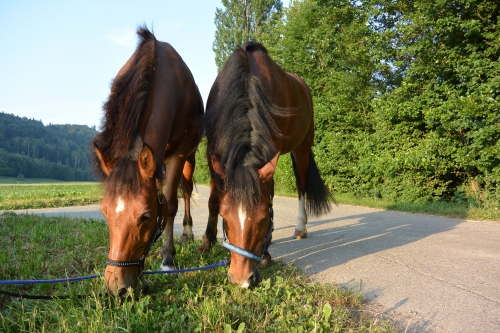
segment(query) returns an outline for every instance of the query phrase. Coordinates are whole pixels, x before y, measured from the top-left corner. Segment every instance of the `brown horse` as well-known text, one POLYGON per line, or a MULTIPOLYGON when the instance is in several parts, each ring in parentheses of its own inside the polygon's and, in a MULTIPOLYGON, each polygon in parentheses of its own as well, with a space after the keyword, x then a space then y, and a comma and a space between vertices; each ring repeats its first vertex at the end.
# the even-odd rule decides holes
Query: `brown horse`
POLYGON ((208 99, 205 117, 205 127, 208 141, 207 157, 211 175, 211 192, 209 200, 209 220, 200 251, 207 251, 216 240, 218 214, 223 218, 224 246, 232 252, 228 280, 245 288, 257 285, 260 281, 260 275, 255 264, 263 259, 262 263, 267 264, 271 258, 267 250, 270 243, 272 228, 272 199, 274 195, 274 184, 273 177, 279 155, 291 152, 299 200, 299 211, 294 238, 304 238, 307 233, 306 226, 307 220, 305 200, 307 195, 309 213, 320 215, 330 210, 330 194, 321 178, 311 151, 314 139, 313 111, 311 93, 305 82, 296 75, 284 72, 268 55, 266 50, 261 44, 249 42, 235 50, 224 65, 213 85, 208 99))
POLYGON ((128 287, 135 287, 137 278, 144 265, 144 259, 154 241, 164 232, 164 243, 161 249, 162 259, 162 269, 174 269, 173 221, 178 209, 177 188, 183 190, 185 209, 183 239, 193 238, 190 210, 190 198, 193 187, 192 177, 195 165, 195 153, 203 133, 203 101, 190 71, 174 48, 167 43, 158 41, 148 29, 142 26, 137 32, 140 40, 137 49, 121 69, 114 80, 108 100, 104 105, 105 115, 101 132, 93 141, 98 170, 106 190, 101 205, 101 210, 107 220, 110 232, 110 248, 105 275, 110 291, 125 297, 128 287), (164 162, 167 168, 162 171, 164 162))

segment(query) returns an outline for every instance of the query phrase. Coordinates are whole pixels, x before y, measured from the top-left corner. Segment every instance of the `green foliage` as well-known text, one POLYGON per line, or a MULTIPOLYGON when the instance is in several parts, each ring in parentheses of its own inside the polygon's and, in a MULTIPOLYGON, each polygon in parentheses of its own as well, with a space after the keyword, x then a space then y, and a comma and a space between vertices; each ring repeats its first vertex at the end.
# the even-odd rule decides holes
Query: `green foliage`
POLYGON ((204 185, 210 184, 210 180, 211 178, 206 157, 206 150, 207 144, 205 136, 200 143, 197 150, 196 155, 196 164, 194 174, 194 179, 195 183, 202 184, 206 184, 204 185))
MULTIPOLYGON (((275 261, 267 268, 261 270, 263 278, 262 286, 249 290, 228 284, 226 276, 228 267, 220 267, 214 270, 171 275, 148 275, 150 294, 129 298, 121 305, 111 296, 103 295, 105 288, 105 278, 68 284, 45 284, 4 287, 12 292, 48 295, 71 295, 67 300, 44 300, 40 301, 14 298, 0 295, 0 331, 5 332, 265 332, 269 331, 296 332, 393 332, 386 323, 353 314, 349 309, 359 309, 361 305, 361 295, 327 284, 311 283, 302 272, 290 265, 275 261), (78 298, 79 293, 90 297, 78 298)), ((0 218, 0 279, 48 279, 92 274, 103 271, 109 245, 109 236, 105 222, 79 219, 50 218, 33 215, 3 214, 0 218)), ((200 254, 196 251, 200 240, 182 245, 175 243, 177 252, 176 259, 181 268, 202 266, 220 261, 229 254, 217 243, 210 253, 200 254)), ((146 260, 146 267, 158 267, 161 260, 157 243, 146 260)))
POLYGON ((219 70, 236 47, 241 45, 248 41, 259 41, 262 35, 266 35, 272 31, 272 28, 280 22, 282 13, 282 0, 222 0, 223 8, 216 8, 215 19, 216 31, 213 45, 213 49, 215 53, 215 62, 219 70))
POLYGON ((89 143, 97 133, 96 129, 81 125, 54 125, 50 124, 45 127, 41 121, 19 117, 1 112, 0 117, 0 176, 16 177, 20 173, 26 178, 50 178, 68 181, 82 181, 94 179, 90 165, 90 150, 89 143))
POLYGON ((400 86, 390 93, 383 94, 373 102, 377 131, 372 137, 372 151, 376 157, 362 161, 359 166, 368 172, 360 174, 358 181, 362 183, 360 194, 374 193, 383 197, 407 201, 432 200, 461 200, 461 193, 475 203, 474 195, 488 196, 491 203, 498 205, 500 198, 497 193, 500 177, 500 113, 499 102, 500 44, 492 42, 500 39, 498 25, 499 5, 494 1, 440 1, 436 2, 416 1, 413 9, 398 26, 400 47, 396 53, 399 58, 411 57, 412 61, 400 86), (470 186, 473 181, 479 185, 473 192, 470 186))
MULTIPOLYGON (((463 204, 496 208, 500 205, 500 106, 500 53, 499 4, 493 0, 385 1, 306 0, 293 2, 285 12, 286 19, 281 23, 269 26, 267 37, 263 38, 272 58, 286 70, 301 75, 312 90, 315 113, 315 154, 318 166, 328 186, 335 192, 400 202, 448 201, 463 204)), ((289 189, 294 187, 290 175, 279 166, 275 182, 289 189)))
MULTIPOLYGON (((357 164, 361 145, 358 140, 363 139, 372 131, 372 116, 371 101, 375 95, 371 82, 372 74, 375 70, 370 57, 370 40, 371 32, 367 26, 368 15, 348 1, 323 2, 319 1, 302 1, 293 3, 286 13, 287 20, 280 33, 282 37, 279 43, 269 47, 270 54, 284 70, 298 74, 306 81, 312 91, 315 116, 315 144, 314 151, 317 163, 328 186, 332 189, 344 192, 350 189, 350 181, 353 177, 353 165, 357 164)), ((277 182, 282 183, 278 173, 277 182)))

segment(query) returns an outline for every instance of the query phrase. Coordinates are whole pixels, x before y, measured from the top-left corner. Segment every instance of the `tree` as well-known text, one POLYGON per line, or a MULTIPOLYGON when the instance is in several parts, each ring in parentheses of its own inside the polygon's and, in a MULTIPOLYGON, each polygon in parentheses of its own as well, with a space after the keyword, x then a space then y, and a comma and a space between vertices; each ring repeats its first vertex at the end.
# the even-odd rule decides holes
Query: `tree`
POLYGON ((372 86, 372 79, 375 68, 370 54, 371 32, 367 24, 368 16, 359 8, 355 7, 351 1, 343 0, 328 1, 307 0, 294 2, 286 12, 286 21, 279 32, 273 34, 282 36, 279 42, 269 47, 270 56, 285 70, 301 76, 310 87, 313 97, 315 125, 315 149, 318 165, 327 184, 336 190, 349 191, 355 165, 359 157, 359 147, 372 130, 372 115, 371 102, 374 97, 374 90, 372 86))
POLYGON ((396 54, 399 59, 410 59, 411 63, 404 71, 404 77, 399 87, 375 100, 374 105, 377 115, 377 133, 372 138, 378 158, 369 162, 375 166, 371 177, 371 188, 378 188, 382 196, 409 201, 439 199, 458 199, 460 192, 471 194, 471 181, 483 188, 485 196, 495 196, 498 203, 500 196, 497 189, 500 183, 500 94, 499 88, 500 78, 500 52, 499 5, 497 1, 487 0, 433 1, 419 0, 414 2, 414 7, 397 26, 399 34, 399 46, 396 54))
POLYGON ((213 49, 215 53, 215 61, 219 71, 226 60, 237 46, 241 45, 247 41, 259 41, 259 34, 262 27, 277 24, 281 20, 282 14, 282 0, 222 0, 223 8, 216 8, 215 19, 216 31, 213 45, 213 49))

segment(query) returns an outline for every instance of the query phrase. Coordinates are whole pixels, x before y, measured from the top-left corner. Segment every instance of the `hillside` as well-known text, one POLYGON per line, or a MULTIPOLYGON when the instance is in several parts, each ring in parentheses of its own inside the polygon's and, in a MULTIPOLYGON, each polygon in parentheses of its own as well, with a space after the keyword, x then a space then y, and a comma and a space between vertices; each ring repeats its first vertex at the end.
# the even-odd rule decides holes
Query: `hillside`
POLYGON ((95 128, 91 128, 85 125, 45 125, 40 121, 1 112, 0 117, 0 176, 17 177, 21 175, 26 178, 50 178, 68 181, 84 181, 95 180, 90 163, 90 142, 98 132, 95 128))

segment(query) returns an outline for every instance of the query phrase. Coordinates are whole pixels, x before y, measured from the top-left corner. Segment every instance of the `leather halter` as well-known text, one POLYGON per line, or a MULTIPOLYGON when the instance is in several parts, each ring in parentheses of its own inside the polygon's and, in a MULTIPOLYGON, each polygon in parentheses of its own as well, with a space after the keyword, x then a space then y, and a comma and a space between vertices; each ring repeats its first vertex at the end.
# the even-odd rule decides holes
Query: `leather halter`
POLYGON ((225 221, 224 218, 222 222, 223 236, 224 238, 222 244, 223 247, 232 252, 240 255, 244 257, 258 262, 262 262, 265 253, 268 247, 268 244, 272 234, 273 228, 273 207, 271 195, 269 193, 269 205, 270 223, 268 231, 262 248, 261 255, 259 256, 253 252, 234 245, 230 243, 226 233, 225 226, 225 221))
POLYGON ((148 243, 145 251, 141 258, 137 260, 127 261, 123 261, 113 260, 108 257, 106 264, 110 266, 124 267, 139 266, 141 271, 144 269, 144 265, 145 259, 149 252, 152 246, 161 235, 163 230, 163 225, 164 219, 162 211, 162 206, 165 201, 163 193, 159 189, 157 192, 157 198, 158 212, 157 221, 154 234, 150 239, 148 243))

